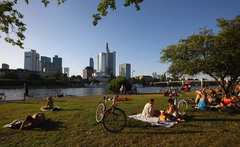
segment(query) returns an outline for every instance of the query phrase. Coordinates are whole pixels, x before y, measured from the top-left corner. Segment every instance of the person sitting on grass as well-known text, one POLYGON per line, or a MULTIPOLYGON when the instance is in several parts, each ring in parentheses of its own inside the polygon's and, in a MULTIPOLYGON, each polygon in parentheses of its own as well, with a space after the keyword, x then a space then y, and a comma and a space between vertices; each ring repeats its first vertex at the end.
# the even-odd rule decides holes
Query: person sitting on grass
POLYGON ((35 114, 32 116, 27 116, 24 121, 23 121, 21 125, 20 130, 32 128, 37 127, 45 121, 45 117, 44 113, 37 113, 39 114, 35 114))
POLYGON ((209 106, 210 104, 211 106, 220 104, 220 100, 221 101, 217 96, 216 90, 215 92, 211 87, 210 92, 207 97, 208 102, 209 106))
POLYGON ((166 112, 162 111, 161 110, 161 115, 159 116, 159 120, 160 122, 173 121, 186 121, 183 119, 181 119, 179 114, 178 109, 176 105, 174 105, 174 101, 173 99, 169 99, 168 101, 169 107, 170 108, 165 111, 166 112))
POLYGON ((207 104, 206 94, 204 93, 200 94, 201 96, 201 97, 198 102, 196 106, 195 105, 195 109, 206 110, 208 109, 207 104))
POLYGON ((148 117, 152 117, 157 116, 158 117, 160 112, 158 110, 154 110, 153 107, 155 99, 154 101, 154 99, 150 99, 149 102, 150 103, 147 103, 144 107, 143 111, 142 112, 142 116, 148 117))
POLYGON ((226 94, 223 99, 222 97, 222 99, 220 105, 222 107, 226 107, 224 106, 230 107, 234 107, 235 105, 233 102, 237 100, 237 98, 233 96, 233 97, 231 100, 226 94))
POLYGON ((46 106, 41 107, 44 109, 53 109, 54 107, 53 101, 52 97, 47 97, 47 101, 46 106))
POLYGON ((199 101, 199 100, 202 96, 204 93, 205 95, 206 88, 203 89, 199 91, 196 91, 197 97, 196 95, 195 102, 197 105, 199 101))
POLYGON ((232 103, 236 104, 240 104, 240 100, 237 96, 233 95, 231 101, 232 103))

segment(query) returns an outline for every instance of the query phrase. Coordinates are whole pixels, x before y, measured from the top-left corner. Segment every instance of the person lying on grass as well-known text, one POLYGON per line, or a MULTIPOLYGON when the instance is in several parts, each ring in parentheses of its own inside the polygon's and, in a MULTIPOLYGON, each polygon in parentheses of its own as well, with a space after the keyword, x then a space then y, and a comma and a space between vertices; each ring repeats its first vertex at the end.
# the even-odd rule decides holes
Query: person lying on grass
POLYGON ((31 116, 30 115, 26 117, 24 121, 23 121, 21 125, 20 130, 31 128, 37 127, 45 121, 45 117, 44 113, 37 113, 39 114, 35 114, 31 116))
POLYGON ((154 99, 150 99, 149 102, 150 103, 147 103, 144 107, 143 111, 142 112, 142 116, 149 117, 157 116, 158 117, 160 113, 158 110, 154 110, 153 107, 155 99, 154 101, 154 99))
POLYGON ((169 99, 168 101, 169 107, 170 108, 165 111, 166 112, 162 111, 161 110, 161 115, 159 116, 159 120, 160 122, 173 121, 185 121, 185 120, 180 118, 180 116, 178 112, 178 109, 176 105, 174 105, 174 101, 173 99, 169 99))
POLYGON ((47 97, 47 101, 46 106, 41 107, 44 109, 53 109, 54 107, 53 101, 52 97, 47 97))

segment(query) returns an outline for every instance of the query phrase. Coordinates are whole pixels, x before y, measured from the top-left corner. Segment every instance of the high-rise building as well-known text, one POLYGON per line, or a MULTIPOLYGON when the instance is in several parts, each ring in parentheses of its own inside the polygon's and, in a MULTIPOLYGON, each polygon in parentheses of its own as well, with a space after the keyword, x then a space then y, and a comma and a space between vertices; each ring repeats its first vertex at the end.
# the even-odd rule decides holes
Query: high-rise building
POLYGON ((93 58, 90 58, 89 61, 89 66, 93 68, 94 70, 94 62, 93 58))
POLYGON ((86 79, 89 79, 89 77, 92 77, 93 72, 93 68, 89 66, 85 68, 84 71, 83 75, 84 77, 82 78, 86 79))
POLYGON ((42 56, 41 55, 40 67, 40 71, 43 72, 43 68, 44 68, 50 64, 44 64, 47 63, 51 63, 51 58, 50 57, 42 56))
POLYGON ((129 78, 131 78, 131 65, 127 63, 123 64, 120 64, 119 67, 119 76, 120 76, 124 77, 128 79, 129 78))
POLYGON ((106 53, 102 52, 98 55, 98 72, 102 74, 104 76, 106 76, 107 75, 106 70, 106 53))
POLYGON ((64 74, 67 74, 67 77, 69 77, 69 67, 64 67, 64 74))
POLYGON ((55 64, 59 71, 60 72, 62 73, 62 58, 59 58, 56 54, 54 58, 53 56, 53 64, 55 64))
POLYGON ((2 69, 9 69, 9 65, 5 63, 2 64, 2 69))
POLYGON ((31 71, 40 71, 40 62, 39 60, 40 56, 37 52, 36 54, 36 50, 32 50, 28 52, 23 53, 25 54, 24 59, 24 69, 27 69, 31 71))
POLYGON ((41 62, 51 62, 51 58, 49 58, 51 57, 41 56, 41 62))
POLYGON ((109 48, 108 47, 108 43, 106 43, 106 53, 102 52, 98 55, 98 72, 102 73, 101 74, 105 76, 109 76, 112 72, 113 76, 116 76, 116 52, 114 51, 115 52, 110 52, 109 48))
POLYGON ((41 66, 42 70, 41 72, 45 73, 45 75, 50 76, 55 73, 59 72, 59 71, 56 65, 51 62, 41 62, 41 66))

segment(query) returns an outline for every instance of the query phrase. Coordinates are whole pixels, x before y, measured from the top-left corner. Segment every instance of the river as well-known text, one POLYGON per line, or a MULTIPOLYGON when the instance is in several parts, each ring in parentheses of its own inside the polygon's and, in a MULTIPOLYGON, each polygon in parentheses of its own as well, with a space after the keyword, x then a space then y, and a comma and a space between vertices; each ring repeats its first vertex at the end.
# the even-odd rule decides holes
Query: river
MULTIPOLYGON (((107 89, 105 88, 43 88, 31 89, 31 86, 29 90, 29 95, 33 95, 37 98, 41 98, 51 96, 56 96, 56 94, 63 94, 69 96, 80 96, 99 95, 107 95, 108 93, 107 89)), ((7 98, 5 99, 8 100, 18 100, 23 99, 24 91, 25 93, 24 89, 0 89, 0 93, 2 93, 4 92, 7 98)), ((139 94, 140 93, 152 93, 159 92, 159 90, 163 90, 168 88, 170 87, 144 87, 140 88, 137 88, 139 94)), ((197 86, 194 86, 193 89, 198 89, 201 87, 197 86)))

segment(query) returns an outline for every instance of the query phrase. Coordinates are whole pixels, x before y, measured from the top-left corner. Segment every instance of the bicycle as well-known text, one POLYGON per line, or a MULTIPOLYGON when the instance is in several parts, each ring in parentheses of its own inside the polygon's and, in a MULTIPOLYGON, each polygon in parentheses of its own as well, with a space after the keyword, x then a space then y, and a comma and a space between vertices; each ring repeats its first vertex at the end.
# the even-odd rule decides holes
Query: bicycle
POLYGON ((109 97, 104 97, 104 103, 100 102, 100 103, 97 108, 96 115, 96 120, 97 122, 101 122, 102 120, 105 129, 110 132, 115 133, 119 132, 125 128, 127 119, 125 113, 120 109, 116 107, 116 98, 114 97, 110 99, 109 97), (111 108, 106 111, 107 100, 113 101, 112 102, 111 108))
POLYGON ((183 91, 177 91, 180 93, 180 97, 178 100, 176 95, 172 97, 174 100, 174 104, 177 105, 178 111, 180 115, 184 116, 187 112, 188 108, 188 104, 186 100, 182 99, 183 96, 185 96, 185 92, 183 91))
POLYGON ((0 100, 3 101, 6 99, 5 93, 0 93, 0 100))

